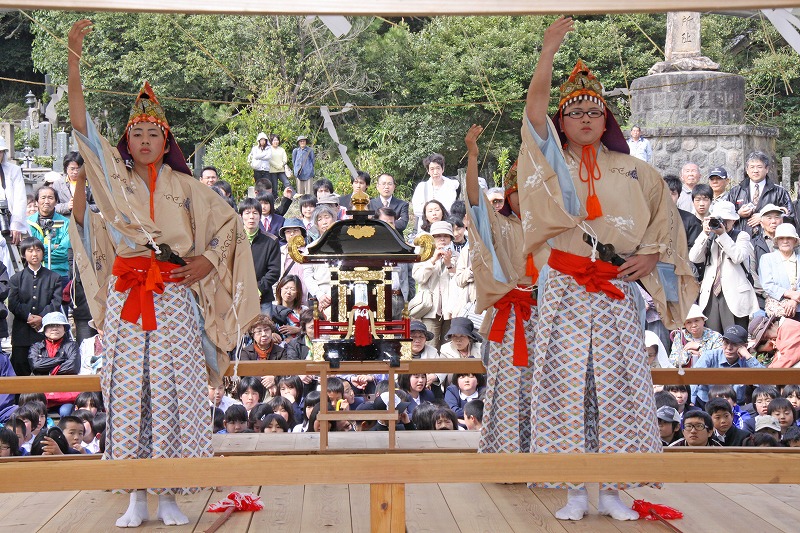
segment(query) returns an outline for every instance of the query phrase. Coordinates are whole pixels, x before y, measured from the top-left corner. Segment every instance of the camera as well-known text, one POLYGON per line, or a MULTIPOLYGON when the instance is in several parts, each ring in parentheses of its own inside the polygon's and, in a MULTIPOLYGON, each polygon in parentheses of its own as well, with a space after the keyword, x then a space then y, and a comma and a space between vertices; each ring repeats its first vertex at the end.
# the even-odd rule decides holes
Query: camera
POLYGON ((54 224, 54 220, 51 218, 45 218, 39 217, 39 224, 41 227, 42 231, 46 236, 53 228, 54 224))
POLYGON ((11 214, 8 205, 8 201, 4 199, 0 201, 0 234, 4 237, 8 237, 12 234, 10 228, 11 214))
POLYGON ((723 220, 719 217, 711 217, 709 220, 709 228, 713 230, 723 228, 724 224, 723 220))

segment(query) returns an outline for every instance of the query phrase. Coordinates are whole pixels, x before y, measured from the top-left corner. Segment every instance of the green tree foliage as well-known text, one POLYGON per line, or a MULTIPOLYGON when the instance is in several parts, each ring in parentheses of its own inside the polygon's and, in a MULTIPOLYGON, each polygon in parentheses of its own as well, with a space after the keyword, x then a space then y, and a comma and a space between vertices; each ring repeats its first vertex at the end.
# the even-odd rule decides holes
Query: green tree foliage
MULTIPOLYGON (((338 39, 318 20, 301 17, 204 16, 94 13, 95 31, 87 41, 86 59, 92 67, 82 67, 91 115, 100 118, 103 131, 114 138, 126 121, 132 93, 148 78, 163 103, 187 156, 197 143, 207 143, 205 162, 216 164, 239 192, 251 182, 251 171, 245 160, 259 130, 280 134, 289 153, 298 134, 308 135, 316 150, 318 175, 332 180, 342 194, 349 192, 349 174, 323 125, 318 106, 327 105, 336 113, 347 101, 356 105, 353 111, 333 116, 334 125, 355 166, 374 175, 387 171, 395 176, 400 196, 409 197, 415 183, 427 176, 420 162, 433 151, 446 155, 446 174, 453 175, 465 164, 464 133, 472 122, 486 128, 481 143, 481 173, 496 183, 518 150, 520 124, 528 82, 539 54, 542 33, 553 17, 446 17, 391 21, 352 17, 353 31, 338 39)), ((748 80, 747 119, 752 124, 779 125, 778 155, 796 155, 800 139, 800 103, 796 96, 800 71, 796 55, 767 21, 717 15, 703 15, 703 53, 721 64, 722 71, 740 73, 748 80)), ((607 89, 624 88, 662 58, 667 22, 664 14, 582 16, 555 59, 556 80, 565 78, 580 57, 597 73, 607 89)), ((60 84, 65 81, 66 49, 40 27, 32 25, 34 66, 60 84)), ((36 20, 56 35, 64 36, 72 22, 83 15, 64 12, 36 12, 36 20)), ((611 105, 625 124, 631 109, 627 95, 611 98, 611 105)), ((553 89, 553 111, 558 91, 553 89)))

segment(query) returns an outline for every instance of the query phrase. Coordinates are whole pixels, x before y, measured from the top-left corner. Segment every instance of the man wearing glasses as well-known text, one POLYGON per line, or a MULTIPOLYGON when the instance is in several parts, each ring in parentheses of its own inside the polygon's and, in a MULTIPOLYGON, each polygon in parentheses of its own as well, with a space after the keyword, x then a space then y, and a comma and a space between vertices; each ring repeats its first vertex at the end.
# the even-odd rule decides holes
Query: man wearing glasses
POLYGON ((699 447, 712 446, 721 447, 722 445, 717 439, 713 437, 713 420, 706 412, 700 411, 690 411, 685 414, 682 428, 683 438, 676 441, 669 447, 682 447, 686 446, 693 447, 699 447))
POLYGON ((758 151, 753 151, 747 157, 745 168, 746 176, 739 185, 733 187, 729 194, 729 199, 735 206, 740 217, 734 229, 746 231, 752 236, 755 230, 760 227, 761 219, 760 210, 769 203, 785 209, 784 222, 794 223, 795 210, 788 191, 782 186, 771 181, 768 177, 770 167, 768 154, 758 151))

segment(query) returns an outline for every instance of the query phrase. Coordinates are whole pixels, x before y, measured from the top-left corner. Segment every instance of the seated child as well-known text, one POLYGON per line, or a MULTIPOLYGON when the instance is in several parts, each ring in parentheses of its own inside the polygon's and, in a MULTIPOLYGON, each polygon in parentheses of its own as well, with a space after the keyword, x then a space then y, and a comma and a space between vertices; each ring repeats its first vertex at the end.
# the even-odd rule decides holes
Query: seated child
POLYGON ((92 439, 85 447, 88 453, 102 453, 101 446, 101 441, 105 433, 107 421, 106 414, 104 411, 99 411, 93 418, 91 422, 92 433, 93 435, 92 439))
POLYGON ((731 407, 727 400, 723 398, 715 398, 709 400, 705 406, 706 412, 711 416, 714 427, 714 437, 718 440, 725 446, 742 446, 744 441, 749 435, 747 431, 737 428, 733 423, 733 412, 731 407))
POLYGON ((28 443, 28 434, 25 422, 13 415, 6 423, 5 429, 14 434, 17 440, 16 448, 19 456, 27 456, 30 452, 30 446, 32 442, 32 438, 28 443), (27 448, 23 446, 27 441, 27 448))
POLYGON ((399 389, 405 391, 409 396, 411 403, 408 409, 409 415, 413 417, 414 412, 419 405, 426 401, 431 402, 436 399, 434 394, 431 390, 427 388, 427 374, 400 374, 397 378, 397 384, 399 389))
POLYGON ((683 416, 685 412, 695 410, 700 411, 702 410, 695 406, 690 401, 690 395, 691 393, 689 385, 665 385, 663 390, 672 394, 677 401, 678 405, 677 411, 683 416))
POLYGON ((800 447, 800 427, 790 427, 783 436, 781 440, 781 444, 786 447, 800 447))
POLYGON ((273 410, 271 406, 265 403, 260 403, 253 408, 248 415, 248 428, 252 430, 255 433, 259 433, 263 432, 264 423, 266 416, 273 413, 273 410))
POLYGON ((309 429, 309 422, 311 413, 314 407, 320 403, 320 391, 311 391, 306 394, 303 404, 302 417, 302 422, 296 425, 291 432, 300 433, 311 431, 309 429))
POLYGON ((434 426, 435 426, 433 418, 434 414, 440 407, 432 402, 426 402, 428 401, 420 403, 414 410, 411 418, 412 424, 416 430, 434 430, 434 426))
POLYGON ((229 396, 225 394, 225 390, 224 386, 220 386, 209 384, 208 387, 208 395, 210 404, 214 407, 219 409, 224 413, 230 405, 240 403, 229 396))
POLYGON ((248 417, 247 411, 244 405, 233 405, 225 412, 224 421, 225 429, 220 433, 227 433, 231 434, 236 433, 240 433, 247 429, 248 417))
POLYGON ((267 405, 272 408, 273 413, 283 416, 286 421, 287 421, 288 427, 294 427, 297 423, 295 417, 293 403, 286 398, 281 396, 276 396, 267 402, 267 405))
POLYGON ((459 427, 458 421, 454 412, 448 408, 439 408, 434 412, 432 417, 433 421, 433 430, 457 430, 459 427))
POLYGON ((480 431, 482 427, 482 421, 484 406, 483 400, 469 400, 464 407, 464 424, 468 430, 475 430, 480 431))
POLYGON ((279 394, 291 402, 294 413, 294 418, 298 421, 302 419, 302 410, 300 405, 301 403, 303 390, 303 382, 299 376, 284 376, 277 380, 277 386, 279 394))
POLYGON ((657 416, 662 446, 666 447, 681 438, 680 427, 681 418, 677 411, 674 407, 667 405, 663 405, 657 408, 657 416))
POLYGON ((756 433, 755 425, 757 416, 767 415, 767 410, 771 401, 778 397, 778 391, 776 387, 772 385, 759 385, 753 390, 752 397, 752 403, 749 407, 753 413, 753 417, 745 422, 745 430, 751 433, 756 433))
POLYGON ((85 428, 84 421, 78 417, 69 415, 67 416, 63 416, 59 421, 58 426, 62 431, 67 440, 69 447, 77 453, 86 453, 83 446, 83 440, 85 432, 85 428))
POLYGON ((99 392, 82 392, 77 397, 75 401, 74 408, 76 410, 89 410, 94 416, 99 412, 103 412, 105 411, 101 393, 99 392))
POLYGON ((776 398, 769 403, 767 410, 767 414, 776 418, 779 422, 781 435, 783 435, 790 427, 797 426, 797 414, 795 409, 787 398, 776 398))
POLYGON ((33 441, 42 429, 40 423, 40 416, 37 410, 29 403, 27 403, 18 409, 14 416, 25 423, 25 440, 21 440, 21 447, 25 448, 30 453, 33 441))
POLYGON ((752 419, 752 415, 737 404, 737 395, 733 385, 711 385, 709 388, 709 400, 716 398, 723 398, 731 405, 733 417, 733 425, 740 429, 745 429, 745 421, 752 419))
POLYGON ((265 416, 263 423, 263 433, 284 433, 289 431, 289 425, 284 417, 276 413, 272 413, 265 416))
MULTIPOLYGON (((255 405, 266 401, 267 390, 263 383, 255 376, 245 376, 240 379, 236 389, 238 398, 248 414, 255 405)), ((248 419, 245 415, 245 421, 248 419)))
POLYGON ((755 424, 754 426, 755 432, 746 439, 743 444, 745 446, 773 446, 773 442, 779 443, 781 432, 780 424, 774 416, 766 415, 757 415, 754 419, 755 424), (767 438, 772 436, 772 439, 767 438))
POLYGON ((785 385, 781 391, 781 397, 788 399, 793 406, 796 411, 800 410, 800 385, 785 385))
POLYGON ((212 422, 212 432, 216 434, 224 432, 224 413, 221 409, 211 406, 212 422))
POLYGON ((17 457, 23 455, 20 448, 19 439, 16 433, 11 429, 4 427, 0 429, 0 457, 17 457))
POLYGON ((467 402, 474 399, 480 399, 486 387, 486 379, 484 374, 453 374, 453 384, 448 386, 445 393, 445 400, 447 404, 455 413, 457 418, 463 418, 464 414, 464 407, 467 402))

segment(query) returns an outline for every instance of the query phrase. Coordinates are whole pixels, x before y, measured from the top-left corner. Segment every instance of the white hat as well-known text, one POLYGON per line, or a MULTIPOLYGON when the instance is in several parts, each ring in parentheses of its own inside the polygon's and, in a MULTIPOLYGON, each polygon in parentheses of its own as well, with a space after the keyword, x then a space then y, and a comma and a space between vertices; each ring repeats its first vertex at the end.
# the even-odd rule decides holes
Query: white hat
POLYGON ((778 225, 775 231, 774 240, 783 237, 787 237, 795 239, 796 242, 800 241, 800 237, 797 232, 794 225, 789 223, 783 223, 778 225))
POLYGON ((317 202, 319 204, 339 205, 339 195, 332 193, 322 193, 318 195, 317 202))
POLYGON ((268 140, 268 136, 263 132, 260 132, 257 137, 257 142, 261 140, 261 139, 268 140))
POLYGON ((60 173, 55 171, 49 171, 44 174, 44 175, 43 179, 45 183, 52 183, 61 179, 62 177, 60 173))
POLYGON ((710 215, 713 217, 718 217, 727 220, 739 220, 739 216, 736 211, 734 204, 728 201, 720 201, 712 206, 710 215))
POLYGON ((770 212, 779 212, 786 215, 787 210, 771 203, 764 206, 758 213, 762 216, 770 212))
POLYGON ((443 221, 432 222, 429 234, 435 236, 444 234, 449 235, 452 239, 454 236, 452 226, 449 222, 443 221))
POLYGON ((781 431, 780 423, 776 417, 769 415, 759 415, 755 417, 755 431, 757 432, 763 429, 772 429, 779 432, 781 431))
POLYGON ((703 318, 705 321, 708 318, 703 313, 701 308, 696 304, 692 304, 688 313, 684 321, 684 322, 695 318, 703 318))
POLYGON ((657 361, 660 368, 672 368, 673 366, 669 361, 665 348, 658 335, 651 331, 647 330, 645 332, 645 347, 657 346, 657 361))
POLYGON ((5 139, 0 137, 0 151, 5 151, 9 150, 8 146, 5 140, 5 139))
POLYGON ((45 315, 42 319, 42 326, 39 332, 43 333, 46 327, 50 325, 64 325, 68 327, 69 323, 67 319, 63 313, 59 312, 50 312, 45 315))

